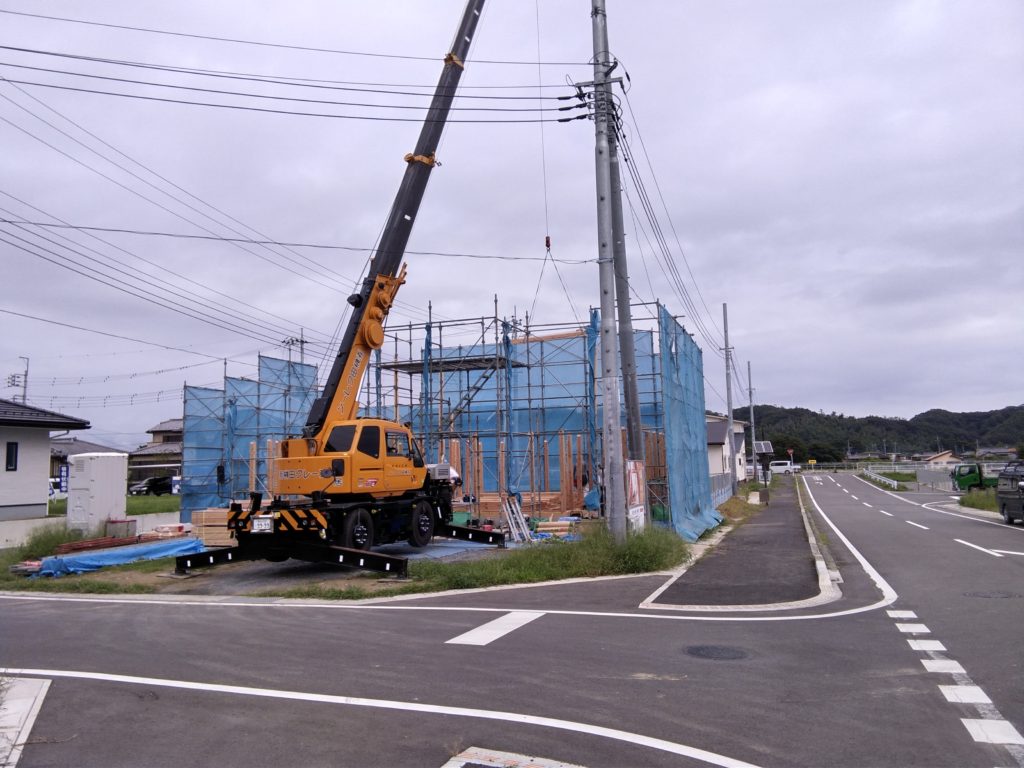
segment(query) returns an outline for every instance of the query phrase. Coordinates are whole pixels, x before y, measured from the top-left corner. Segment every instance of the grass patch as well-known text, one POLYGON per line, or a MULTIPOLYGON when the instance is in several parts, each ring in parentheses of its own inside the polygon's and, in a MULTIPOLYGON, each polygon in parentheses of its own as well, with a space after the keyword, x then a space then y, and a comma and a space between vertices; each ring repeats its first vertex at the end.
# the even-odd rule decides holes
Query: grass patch
POLYGON ((916 473, 890 471, 892 472, 878 472, 879 475, 891 479, 900 483, 904 483, 917 482, 917 477, 916 473))
MULTIPOLYGON (((11 574, 9 567, 26 560, 37 560, 53 554, 57 546, 64 543, 81 540, 82 536, 63 527, 49 527, 34 531, 23 545, 0 553, 0 590, 106 594, 121 593, 154 593, 154 588, 144 585, 122 584, 114 581, 91 578, 89 574, 65 576, 58 578, 45 577, 31 578, 21 574, 11 574)), ((105 569, 104 573, 129 570, 145 572, 166 571, 174 558, 164 558, 159 560, 138 562, 115 568, 105 569)))
MULTIPOLYGON (((180 511, 180 496, 167 494, 160 496, 126 496, 126 515, 140 515, 155 514, 180 511)), ((48 516, 67 516, 67 499, 60 499, 48 501, 48 516)))
POLYGON ((743 491, 741 485, 741 494, 731 497, 717 508, 729 524, 741 525, 760 510, 761 506, 756 504, 752 504, 746 501, 747 493, 751 493, 759 489, 754 487, 747 491, 743 491))
POLYGON ((624 544, 616 545, 610 533, 602 526, 584 531, 580 541, 568 542, 553 538, 523 548, 497 553, 493 556, 465 562, 416 561, 410 564, 410 582, 372 591, 353 585, 342 588, 311 586, 280 591, 260 592, 263 596, 344 600, 371 597, 393 596, 585 577, 632 574, 663 570, 679 565, 689 557, 689 550, 685 541, 669 530, 655 527, 629 536, 624 544))
MULTIPOLYGON (((885 483, 865 473, 859 473, 858 477, 877 487, 887 490, 893 491, 907 491, 908 487, 898 481, 895 489, 891 484, 885 483)), ((905 475, 908 473, 878 473, 882 476, 888 477, 893 474, 900 474, 905 475)), ((916 481, 916 476, 911 477, 916 481)), ((889 478, 894 480, 897 478, 889 478)))
POLYGON ((998 511, 998 507, 995 489, 990 488, 981 490, 972 490, 959 498, 959 505, 994 512, 998 511))

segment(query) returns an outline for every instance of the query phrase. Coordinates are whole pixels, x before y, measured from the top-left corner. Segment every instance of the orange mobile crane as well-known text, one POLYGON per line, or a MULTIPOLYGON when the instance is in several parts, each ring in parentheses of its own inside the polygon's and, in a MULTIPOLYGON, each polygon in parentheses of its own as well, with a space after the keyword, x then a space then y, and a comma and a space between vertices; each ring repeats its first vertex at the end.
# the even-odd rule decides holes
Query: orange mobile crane
POLYGON ((405 574, 405 559, 367 551, 375 545, 404 541, 421 548, 437 534, 503 546, 503 534, 451 525, 452 490, 447 464, 428 468, 408 426, 377 418, 357 418, 357 395, 371 352, 383 346, 385 321, 407 272, 401 261, 435 160, 435 154, 456 90, 484 0, 469 0, 450 53, 445 56, 443 70, 413 153, 406 155, 407 168, 360 292, 348 298, 352 313, 321 397, 313 402, 302 436, 281 441, 279 455, 270 463, 275 494, 268 507, 263 505, 262 494, 252 493, 247 510, 237 503, 231 505, 227 523, 237 539, 237 547, 178 558, 178 570, 242 559, 284 560, 290 557, 316 561, 326 560, 386 572, 405 574))

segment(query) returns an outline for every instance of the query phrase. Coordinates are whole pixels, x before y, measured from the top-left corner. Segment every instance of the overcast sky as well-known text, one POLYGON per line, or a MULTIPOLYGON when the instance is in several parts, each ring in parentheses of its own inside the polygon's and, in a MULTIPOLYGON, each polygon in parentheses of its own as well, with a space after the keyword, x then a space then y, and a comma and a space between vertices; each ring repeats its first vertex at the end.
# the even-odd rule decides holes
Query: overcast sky
MULTIPOLYGON (((628 81, 618 92, 628 152, 642 184, 627 184, 627 244, 634 301, 662 301, 693 333, 704 352, 707 406, 725 411, 722 303, 728 303, 730 340, 740 369, 734 404, 746 403, 746 362, 752 365, 756 402, 856 415, 911 416, 929 409, 984 411, 1024 403, 1024 5, 1018 0, 715 0, 607 0, 610 47, 628 81), (669 253, 659 251, 642 200, 647 194, 669 253)), ((0 223, 0 384, 30 357, 28 402, 92 421, 91 440, 131 449, 157 421, 181 415, 181 383, 218 385, 224 373, 254 377, 257 353, 286 356, 281 340, 305 333, 308 360, 324 352, 392 203, 427 100, 463 9, 463 1, 119 2, 0 0, 0 9, 103 24, 0 15, 0 219, 345 247, 330 249, 241 246, 223 242, 0 223), (334 88, 307 88, 96 62, 92 58, 295 80, 334 88), (198 106, 43 87, 29 82, 170 99, 348 116, 343 119, 198 106), (254 98, 159 87, 152 83, 372 105, 364 107, 254 98), (341 82, 361 84, 373 93, 336 89, 341 82), (202 322, 156 304, 213 317, 202 322)), ((430 301, 435 318, 493 316, 525 316, 539 324, 571 323, 599 303, 592 121, 532 123, 577 113, 550 112, 574 81, 592 80, 590 3, 574 0, 488 0, 463 81, 462 97, 445 134, 409 250, 453 255, 408 255, 409 275, 391 322, 423 322, 430 301), (546 234, 558 268, 544 262, 546 234)))

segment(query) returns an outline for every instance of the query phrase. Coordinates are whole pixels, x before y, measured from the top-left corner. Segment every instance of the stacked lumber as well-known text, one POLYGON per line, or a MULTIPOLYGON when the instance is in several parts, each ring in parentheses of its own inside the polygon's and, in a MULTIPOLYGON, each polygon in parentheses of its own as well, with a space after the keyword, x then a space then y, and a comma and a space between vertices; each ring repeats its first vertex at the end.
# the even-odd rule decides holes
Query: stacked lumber
POLYGON ((228 508, 208 508, 203 510, 197 510, 192 512, 192 535, 199 539, 207 547, 233 546, 235 544, 234 533, 227 528, 228 508))
POLYGON ((559 537, 567 536, 575 531, 575 521, 569 520, 557 520, 553 521, 538 521, 536 524, 536 532, 548 534, 559 537))

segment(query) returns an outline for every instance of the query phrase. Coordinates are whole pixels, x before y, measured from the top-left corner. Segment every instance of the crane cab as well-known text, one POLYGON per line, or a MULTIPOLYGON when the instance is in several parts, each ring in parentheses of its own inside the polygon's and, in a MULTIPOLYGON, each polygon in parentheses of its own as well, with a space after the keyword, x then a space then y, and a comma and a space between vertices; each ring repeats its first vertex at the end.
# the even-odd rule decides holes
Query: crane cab
POLYGON ((317 438, 285 440, 281 444, 281 455, 274 463, 275 493, 279 495, 344 495, 348 497, 363 495, 378 499, 405 494, 423 487, 427 472, 422 455, 409 429, 395 422, 368 418, 329 424, 317 438))

